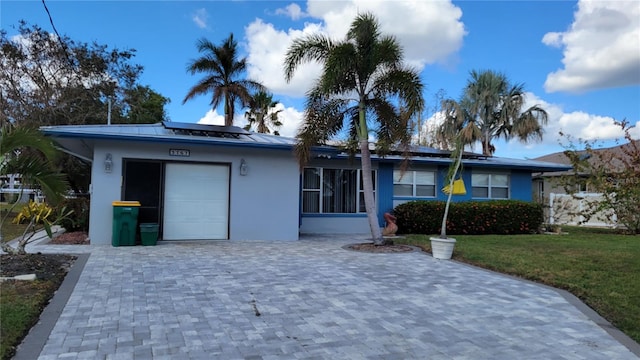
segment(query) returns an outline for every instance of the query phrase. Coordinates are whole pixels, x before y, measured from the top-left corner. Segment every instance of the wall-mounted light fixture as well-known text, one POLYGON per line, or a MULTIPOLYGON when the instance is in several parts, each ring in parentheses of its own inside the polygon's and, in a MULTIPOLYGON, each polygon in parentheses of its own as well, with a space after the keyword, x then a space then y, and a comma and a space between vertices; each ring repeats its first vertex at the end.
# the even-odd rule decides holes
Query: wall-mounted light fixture
POLYGON ((246 176, 248 172, 248 166, 245 160, 243 159, 241 159, 240 164, 240 175, 242 176, 246 176))
POLYGON ((105 173, 111 173, 113 169, 113 164, 112 155, 109 153, 107 153, 105 158, 104 165, 104 169, 105 173))

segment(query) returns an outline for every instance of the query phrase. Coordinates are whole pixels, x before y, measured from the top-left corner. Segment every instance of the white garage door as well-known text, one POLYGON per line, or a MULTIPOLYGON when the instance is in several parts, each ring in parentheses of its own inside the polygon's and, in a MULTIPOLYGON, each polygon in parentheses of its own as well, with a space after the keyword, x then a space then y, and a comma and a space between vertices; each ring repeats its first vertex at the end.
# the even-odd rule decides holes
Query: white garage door
POLYGON ((219 165, 166 163, 165 180, 163 229, 163 240, 228 239, 229 189, 229 167, 225 165, 219 165))

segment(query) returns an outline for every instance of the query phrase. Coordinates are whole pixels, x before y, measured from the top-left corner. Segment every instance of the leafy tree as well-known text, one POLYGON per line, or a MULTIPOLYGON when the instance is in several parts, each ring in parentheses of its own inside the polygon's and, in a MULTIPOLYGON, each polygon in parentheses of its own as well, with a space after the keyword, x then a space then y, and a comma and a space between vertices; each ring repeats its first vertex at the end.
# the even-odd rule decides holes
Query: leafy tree
MULTIPOLYGON (((0 124, 10 123, 17 127, 35 128, 47 125, 65 125, 106 124, 110 102, 112 123, 149 122, 153 123, 167 119, 164 107, 169 100, 149 88, 137 83, 143 67, 131 63, 135 50, 108 49, 107 45, 79 43, 65 36, 59 38, 36 25, 30 26, 22 20, 17 28, 18 35, 10 37, 4 29, 0 33, 0 124)), ((64 154, 55 158, 58 168, 67 171, 69 182, 76 191, 87 192, 91 167, 80 160, 69 155, 64 154)))
POLYGON ((403 51, 395 38, 381 34, 379 22, 372 14, 364 13, 354 19, 344 40, 336 41, 315 33, 295 40, 287 51, 284 67, 286 80, 290 81, 296 69, 300 64, 312 61, 320 62, 323 66, 322 74, 313 87, 307 94, 306 107, 303 123, 297 135, 296 151, 301 167, 309 161, 312 146, 325 142, 346 128, 349 140, 349 149, 353 152, 357 146, 360 152, 365 205, 372 236, 376 244, 385 244, 375 212, 369 143, 370 128, 375 131, 377 152, 382 155, 394 145, 407 151, 411 138, 409 119, 422 110, 424 102, 422 96, 423 85, 417 72, 403 65, 402 60, 403 51))
MULTIPOLYGON (((280 103, 276 100, 273 100, 273 95, 268 93, 265 91, 258 91, 253 97, 248 110, 245 114, 245 118, 248 120, 248 124, 245 126, 245 130, 250 130, 255 124, 256 131, 259 133, 265 133, 269 134, 271 132, 270 127, 277 128, 281 127, 283 124, 279 119, 279 115, 283 110, 276 110, 276 106, 280 103)), ((274 129, 274 135, 279 135, 278 131, 274 129)))
POLYGON ((237 102, 243 107, 249 106, 251 99, 250 90, 263 90, 264 86, 255 81, 241 78, 246 69, 246 58, 238 59, 237 43, 231 33, 221 46, 217 46, 205 38, 199 39, 196 45, 201 57, 190 61, 186 70, 193 75, 197 73, 202 73, 206 76, 191 88, 183 100, 183 104, 197 96, 211 93, 211 100, 210 105, 215 109, 223 100, 224 104, 225 126, 232 126, 235 113, 235 106, 237 102))
MULTIPOLYGON (((572 143, 564 153, 573 167, 572 173, 561 180, 567 193, 576 195, 576 183, 585 183, 593 192, 601 193, 601 197, 596 201, 588 201, 580 213, 587 223, 592 216, 611 216, 629 232, 635 234, 640 234, 640 140, 633 140, 630 131, 633 127, 625 120, 616 123, 624 131, 626 143, 616 147, 603 149, 595 148, 595 141, 579 141, 578 145, 572 143), (577 146, 585 149, 577 151, 577 146)), ((573 142, 570 136, 560 133, 568 138, 573 142)), ((612 223, 614 219, 609 219, 612 223)))
POLYGON ((490 70, 479 72, 472 70, 461 99, 458 103, 465 113, 463 117, 448 117, 439 129, 440 137, 447 139, 453 139, 459 132, 463 133, 462 143, 471 144, 477 141, 481 142, 484 155, 492 156, 495 150, 492 140, 501 137, 507 140, 517 138, 524 143, 536 139, 542 139, 542 126, 547 124, 548 118, 546 111, 538 105, 533 106, 523 111, 522 107, 525 99, 524 88, 523 84, 511 84, 505 75, 490 70))
MULTIPOLYGON (((62 194, 67 190, 67 184, 63 175, 51 164, 58 152, 49 139, 44 137, 38 130, 24 126, 18 127, 5 122, 0 131, 0 175, 15 174, 21 174, 22 183, 38 187, 46 196, 49 201, 54 203, 62 198, 62 194)), ((0 220, 0 227, 3 225, 11 211, 8 211, 0 220)), ((2 236, 0 232, 0 244, 2 241, 2 236)))
POLYGON ((152 90, 149 86, 136 85, 133 89, 129 89, 125 91, 125 102, 127 105, 125 118, 123 122, 128 123, 154 123, 169 119, 165 110, 165 105, 171 100, 152 90))
POLYGON ((164 106, 168 100, 146 87, 141 87, 137 82, 142 70, 142 66, 129 63, 135 54, 135 50, 108 49, 107 45, 78 43, 65 36, 61 38, 44 30, 36 25, 30 27, 23 20, 18 27, 18 35, 9 37, 5 30, 0 31, 0 60, 3 64, 0 70, 0 105, 2 122, 10 122, 21 126, 26 125, 34 127, 46 125, 106 124, 109 102, 112 106, 112 122, 117 123, 129 122, 133 119, 139 121, 140 117, 128 111, 143 107, 154 114, 162 114, 163 117, 147 121, 154 122, 164 120, 164 106), (134 96, 146 92, 161 98, 134 96))

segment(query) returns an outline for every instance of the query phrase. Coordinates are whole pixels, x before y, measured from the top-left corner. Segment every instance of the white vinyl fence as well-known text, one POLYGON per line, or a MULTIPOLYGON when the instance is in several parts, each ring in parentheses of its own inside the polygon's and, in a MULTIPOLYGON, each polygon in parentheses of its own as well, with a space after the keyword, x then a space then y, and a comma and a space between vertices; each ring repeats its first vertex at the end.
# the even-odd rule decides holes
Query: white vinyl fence
POLYGON ((549 220, 550 224, 565 225, 576 225, 600 227, 615 227, 617 224, 617 219, 614 211, 599 212, 593 215, 587 220, 583 214, 591 208, 591 203, 601 201, 603 195, 599 193, 579 193, 572 195, 551 193, 549 199, 549 220))

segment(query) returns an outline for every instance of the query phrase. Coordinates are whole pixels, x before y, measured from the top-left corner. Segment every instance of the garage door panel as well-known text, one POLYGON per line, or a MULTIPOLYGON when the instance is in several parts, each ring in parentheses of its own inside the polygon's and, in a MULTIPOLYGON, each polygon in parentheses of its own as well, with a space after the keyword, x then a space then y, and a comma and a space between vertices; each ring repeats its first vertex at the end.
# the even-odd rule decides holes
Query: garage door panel
POLYGON ((163 223, 163 238, 167 240, 218 239, 228 239, 229 187, 229 167, 225 165, 193 164, 167 164, 165 174, 164 218, 163 223))

